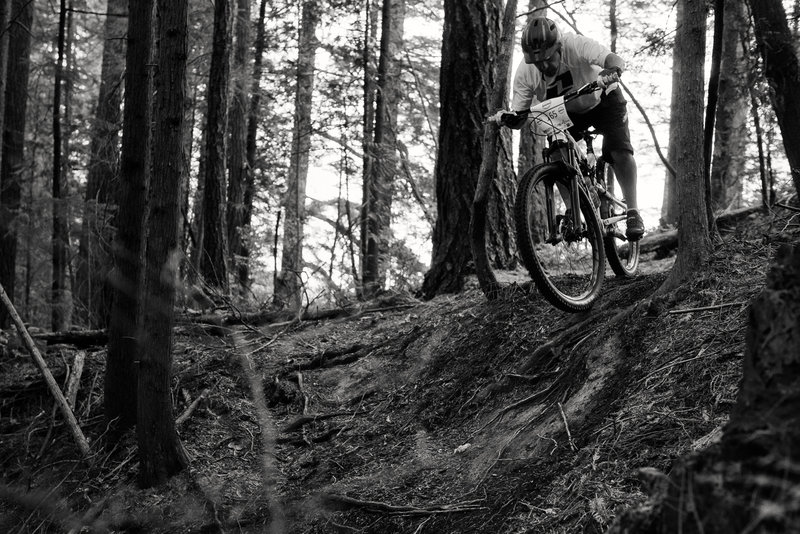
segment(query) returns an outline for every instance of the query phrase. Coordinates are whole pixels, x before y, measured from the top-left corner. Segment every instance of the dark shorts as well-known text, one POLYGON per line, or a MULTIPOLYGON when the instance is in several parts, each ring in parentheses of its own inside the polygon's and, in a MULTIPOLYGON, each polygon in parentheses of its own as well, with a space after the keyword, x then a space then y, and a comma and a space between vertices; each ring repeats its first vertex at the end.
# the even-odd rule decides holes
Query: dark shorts
POLYGON ((622 88, 618 88, 610 94, 603 94, 600 103, 588 112, 583 114, 569 114, 575 125, 569 129, 572 135, 579 131, 585 130, 591 126, 603 135, 602 156, 608 162, 613 163, 612 151, 623 150, 633 154, 634 150, 630 140, 627 109, 627 103, 621 93, 622 88))

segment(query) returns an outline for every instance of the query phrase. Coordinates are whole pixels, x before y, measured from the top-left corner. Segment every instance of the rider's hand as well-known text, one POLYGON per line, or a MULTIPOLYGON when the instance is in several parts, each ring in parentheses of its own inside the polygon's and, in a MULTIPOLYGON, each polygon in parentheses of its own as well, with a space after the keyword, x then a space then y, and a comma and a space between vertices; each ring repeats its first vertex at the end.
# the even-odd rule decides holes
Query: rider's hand
POLYGON ((503 124, 503 117, 504 115, 508 115, 511 113, 505 110, 501 110, 487 118, 487 122, 493 122, 503 124))
POLYGON ((602 88, 606 89, 606 93, 610 93, 616 89, 620 80, 621 70, 617 67, 612 68, 607 68, 602 70, 598 75, 598 83, 602 88))
POLYGON ((487 118, 487 122, 495 122, 510 128, 519 128, 525 121, 527 117, 527 112, 517 112, 501 110, 487 118))

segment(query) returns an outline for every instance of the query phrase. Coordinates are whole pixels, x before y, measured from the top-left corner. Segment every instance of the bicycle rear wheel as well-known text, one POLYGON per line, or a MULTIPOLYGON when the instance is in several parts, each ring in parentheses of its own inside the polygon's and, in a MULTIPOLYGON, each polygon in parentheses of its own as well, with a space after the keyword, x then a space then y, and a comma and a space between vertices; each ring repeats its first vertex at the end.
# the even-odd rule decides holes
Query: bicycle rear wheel
MULTIPOLYGON (((640 253, 640 246, 638 241, 628 241, 625 235, 623 222, 605 223, 603 240, 607 260, 612 270, 616 276, 625 278, 635 276, 638 268, 640 253)), ((600 203, 600 210, 601 218, 605 220, 614 217, 625 215, 625 210, 615 204, 606 197, 602 197, 600 203)), ((596 176, 606 184, 607 190, 613 194, 615 190, 613 172, 603 161, 599 160, 597 165, 596 176)))
POLYGON ((538 166, 526 173, 521 180, 515 203, 515 219, 518 242, 523 261, 536 285, 545 298, 557 308, 570 312, 579 312, 589 309, 599 295, 604 276, 605 262, 601 227, 584 189, 579 188, 580 208, 580 225, 576 228, 570 217, 564 216, 569 205, 570 180, 566 170, 561 164, 552 163, 538 166), (536 215, 537 187, 539 196, 543 190, 547 199, 547 221, 542 221, 536 215), (536 237, 542 225, 546 225, 546 237, 544 242, 536 237))

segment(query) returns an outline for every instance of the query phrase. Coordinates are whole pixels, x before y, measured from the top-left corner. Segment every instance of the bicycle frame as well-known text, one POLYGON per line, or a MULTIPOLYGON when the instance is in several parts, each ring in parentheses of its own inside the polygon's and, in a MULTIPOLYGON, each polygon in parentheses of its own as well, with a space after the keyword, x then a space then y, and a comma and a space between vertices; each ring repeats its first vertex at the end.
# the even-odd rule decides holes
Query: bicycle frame
MULTIPOLYGON (((579 206, 579 188, 594 188, 599 198, 605 199, 622 209, 624 214, 627 208, 626 204, 615 196, 605 188, 602 177, 594 176, 585 176, 581 169, 582 162, 588 166, 586 155, 579 150, 578 144, 568 131, 561 131, 548 136, 548 145, 544 151, 544 159, 548 162, 560 162, 566 166, 571 176, 570 193, 570 206, 579 206), (558 151, 557 159, 551 156, 558 151)), ((548 230, 548 235, 554 237, 557 233, 555 214, 554 196, 551 188, 547 188, 545 192, 548 230)), ((622 214, 602 219, 599 206, 592 201, 594 211, 600 221, 604 236, 608 234, 609 230, 616 223, 626 219, 626 215, 622 214)), ((586 130, 583 134, 587 147, 586 153, 593 153, 592 140, 597 132, 586 130)), ((580 210, 572 209, 572 221, 573 228, 580 228, 580 210)), ((589 195, 590 200, 594 197, 589 195)))

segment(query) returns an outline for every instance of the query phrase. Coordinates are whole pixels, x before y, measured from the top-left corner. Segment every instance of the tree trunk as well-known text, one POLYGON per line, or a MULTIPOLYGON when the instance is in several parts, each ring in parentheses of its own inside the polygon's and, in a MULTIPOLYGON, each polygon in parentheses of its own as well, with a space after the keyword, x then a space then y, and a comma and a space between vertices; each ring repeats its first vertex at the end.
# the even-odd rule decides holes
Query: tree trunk
POLYGON ((55 67, 55 79, 53 97, 53 113, 52 117, 53 131, 52 190, 52 244, 51 329, 56 332, 66 330, 68 325, 66 272, 67 254, 67 226, 66 203, 64 199, 66 195, 66 177, 62 178, 63 164, 62 155, 61 102, 64 73, 67 9, 66 0, 61 0, 60 5, 57 44, 57 59, 55 67))
POLYGON ((229 91, 232 9, 230 0, 216 0, 214 4, 214 32, 208 91, 208 108, 206 136, 206 159, 202 216, 203 232, 202 252, 200 262, 200 273, 205 284, 227 293, 228 284, 227 277, 227 235, 225 228, 226 135, 228 119, 228 97, 229 91))
POLYGON ((725 0, 714 0, 714 27, 711 63, 709 78, 705 116, 703 147, 704 178, 704 193, 707 223, 709 230, 709 234, 715 238, 720 238, 714 222, 714 213, 712 203, 711 167, 713 143, 719 97, 719 84, 723 42, 725 0))
POLYGON ((674 161, 677 173, 678 233, 679 248, 675 264, 661 289, 667 291, 675 288, 695 270, 701 268, 711 254, 711 247, 705 198, 704 162, 702 153, 703 139, 704 77, 703 72, 705 53, 707 8, 704 3, 687 0, 678 0, 678 12, 683 14, 683 18, 678 20, 674 53, 676 70, 681 73, 681 90, 672 112, 672 127, 681 133, 670 150, 676 157, 674 161))
MULTIPOLYGON (((426 299, 441 293, 460 291, 463 287, 465 275, 474 271, 470 247, 469 220, 481 164, 483 123, 489 111, 489 95, 495 83, 492 65, 500 45, 500 14, 503 6, 501 0, 484 0, 477 2, 444 1, 445 17, 443 37, 440 92, 441 122, 439 133, 439 149, 435 172, 437 204, 437 219, 433 235, 433 247, 431 267, 425 276, 422 291, 426 299)), ((511 232, 515 183, 509 157, 511 153, 509 132, 501 135, 502 146, 498 159, 498 173, 490 193, 487 217, 487 230, 490 237, 487 250, 492 265, 497 268, 505 268, 511 265, 514 255, 514 240, 511 232)))
POLYGON ((400 72, 399 54, 403 47, 403 27, 405 15, 405 0, 383 0, 382 23, 375 117, 374 142, 366 146, 369 151, 365 156, 370 159, 369 172, 363 187, 361 226, 362 264, 362 288, 366 298, 374 297, 384 286, 386 277, 386 256, 390 243, 391 206, 395 179, 399 171, 399 161, 396 139, 398 105, 402 95, 400 72))
MULTIPOLYGON (((369 195, 368 188, 373 173, 372 168, 375 161, 373 151, 370 147, 374 138, 376 94, 377 81, 376 76, 377 70, 375 52, 379 11, 376 0, 365 0, 364 5, 364 38, 362 51, 363 75, 363 102, 364 100, 362 139, 363 154, 362 163, 362 205, 359 216, 361 235, 360 252, 362 261, 360 266, 363 270, 364 256, 368 244, 363 241, 367 234, 366 208, 369 195)), ((365 295, 365 289, 362 285, 363 273, 359 275, 354 266, 353 274, 356 285, 357 296, 362 299, 365 295)))
POLYGON ((726 0, 724 11, 724 27, 722 41, 722 57, 720 69, 719 95, 711 172, 711 193, 712 207, 716 212, 742 207, 742 199, 745 157, 745 151, 748 140, 748 121, 749 99, 747 81, 748 76, 747 63, 743 46, 743 32, 746 28, 744 5, 738 0, 726 0))
POLYGON ((108 423, 114 422, 117 430, 121 431, 136 424, 138 338, 140 321, 140 272, 142 264, 143 217, 146 207, 146 197, 150 166, 150 135, 152 92, 150 61, 152 44, 153 0, 129 0, 129 7, 123 123, 119 188, 117 194, 118 213, 116 219, 117 234, 113 244, 114 266, 110 281, 114 289, 104 390, 105 413, 108 423))
MULTIPOLYGON (((5 289, 11 301, 14 302, 15 285, 15 271, 17 252, 17 216, 20 208, 22 175, 25 164, 24 152, 30 58, 31 29, 34 10, 34 2, 30 0, 13 0, 10 19, 16 21, 8 29, 9 39, 7 80, 4 114, 4 129, 2 133, 2 166, 0 170, 0 283, 5 289)), ((10 324, 10 316, 4 308, 0 308, 0 328, 7 328, 10 324)))
POLYGON ((12 0, 0 0, 0 40, 0 163, 1 165, 3 152, 2 139, 2 134, 4 130, 4 126, 6 94, 8 67, 9 32, 8 28, 12 6, 12 0))
MULTIPOLYGON (((681 135, 681 126, 675 114, 679 101, 683 94, 682 82, 684 63, 679 55, 684 52, 677 51, 677 41, 673 53, 672 78, 672 87, 670 108, 671 114, 669 132, 669 144, 667 158, 670 164, 675 168, 677 161, 678 146, 681 135)), ((678 203, 677 176, 668 170, 665 174, 663 198, 660 221, 661 226, 675 225, 678 220, 678 203)), ((678 1, 676 5, 676 25, 679 29, 686 20, 685 2, 678 1)), ((696 147, 697 151, 702 146, 702 142, 696 147)))
POLYGON ((244 233, 245 192, 248 176, 252 171, 248 166, 246 157, 248 100, 247 89, 249 77, 247 73, 250 42, 250 0, 237 0, 237 16, 235 20, 235 44, 233 60, 233 93, 230 112, 230 129, 229 172, 227 202, 227 226, 231 269, 236 277, 236 283, 242 296, 246 293, 248 279, 241 279, 241 263, 247 261, 242 255, 244 248, 244 233))
MULTIPOLYGON (((483 152, 470 223, 471 246, 477 277, 484 294, 491 299, 495 297, 500 286, 489 264, 486 248, 486 226, 489 187, 493 185, 498 165, 498 153, 503 141, 501 137, 502 130, 499 124, 488 121, 484 126, 482 147, 483 152)), ((511 58, 513 54, 517 0, 507 0, 502 18, 500 46, 494 64, 494 77, 496 82, 491 92, 488 109, 503 109, 507 107, 508 94, 511 72, 511 58)))
POLYGON ((179 238, 180 222, 181 184, 184 178, 184 110, 187 45, 187 16, 188 0, 159 0, 157 75, 155 79, 156 96, 154 104, 153 169, 150 195, 143 297, 142 331, 138 386, 139 391, 137 429, 139 457, 139 482, 142 487, 158 486, 188 465, 188 460, 178 437, 174 421, 171 393, 172 337, 175 299, 181 253, 179 238))
MULTIPOLYGON (((243 196, 244 200, 242 224, 246 228, 251 226, 253 207, 253 201, 255 194, 255 185, 256 147, 261 98, 260 82, 262 77, 264 51, 266 43, 266 0, 261 0, 254 47, 254 56, 250 105, 248 112, 246 152, 247 170, 243 196)), ((248 285, 250 277, 249 263, 250 259, 250 249, 247 240, 242 240, 239 250, 235 252, 240 256, 240 262, 238 266, 237 279, 248 285)))
POLYGON ((296 77, 297 81, 295 100, 295 117, 290 165, 283 205, 285 214, 284 221, 282 265, 275 290, 276 303, 299 312, 302 304, 303 288, 302 272, 303 268, 303 234, 305 218, 306 181, 308 172, 311 135, 311 109, 315 70, 315 57, 318 44, 315 33, 319 18, 319 7, 316 0, 305 0, 302 5, 301 27, 299 33, 299 48, 296 77))
POLYGON ((120 16, 127 13, 127 0, 109 0, 107 4, 100 86, 92 131, 85 199, 75 289, 78 306, 76 311, 82 323, 91 328, 106 328, 109 323, 112 293, 107 281, 111 266, 111 251, 108 244, 112 242, 111 207, 113 203, 113 192, 116 186, 119 154, 119 134, 121 127, 121 104, 125 46, 126 17, 120 16))
POLYGON ((800 84, 800 59, 795 48, 796 44, 789 29, 786 13, 780 0, 759 0, 750 2, 756 37, 765 67, 765 73, 772 89, 770 95, 780 128, 788 161, 790 166, 795 191, 800 197, 800 145, 797 141, 800 137, 800 93, 797 89, 800 84))

